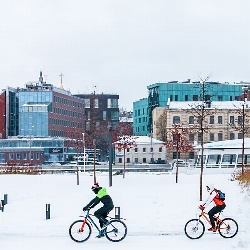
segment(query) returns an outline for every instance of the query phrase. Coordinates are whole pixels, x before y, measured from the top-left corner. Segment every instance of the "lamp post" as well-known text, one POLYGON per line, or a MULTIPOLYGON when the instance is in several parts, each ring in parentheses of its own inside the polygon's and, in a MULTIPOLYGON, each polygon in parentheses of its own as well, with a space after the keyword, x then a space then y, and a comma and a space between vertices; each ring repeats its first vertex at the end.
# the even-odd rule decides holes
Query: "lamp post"
POLYGON ((85 143, 85 133, 82 133, 83 137, 83 151, 84 159, 83 157, 84 163, 84 171, 85 173, 86 163, 86 156, 85 143))
POLYGON ((245 150, 245 113, 246 97, 247 90, 248 89, 244 88, 243 97, 244 98, 242 108, 243 106, 242 115, 242 175, 244 172, 244 168, 245 158, 244 160, 245 156, 244 154, 245 150))
POLYGON ((96 159, 96 139, 93 139, 94 153, 94 183, 96 183, 96 167, 95 163, 96 159))
POLYGON ((112 132, 113 130, 111 126, 109 129, 109 185, 111 188, 112 184, 112 163, 113 159, 112 154, 112 132))
POLYGON ((34 126, 31 127, 30 139, 29 143, 30 147, 30 155, 29 153, 30 164, 31 166, 31 143, 32 145, 31 140, 31 135, 33 131, 34 126))

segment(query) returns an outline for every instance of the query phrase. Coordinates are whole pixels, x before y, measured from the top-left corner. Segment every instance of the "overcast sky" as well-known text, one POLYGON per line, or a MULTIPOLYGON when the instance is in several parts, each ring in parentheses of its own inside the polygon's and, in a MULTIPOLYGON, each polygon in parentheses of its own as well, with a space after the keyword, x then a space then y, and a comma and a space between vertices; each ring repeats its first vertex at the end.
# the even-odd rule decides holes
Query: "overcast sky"
POLYGON ((119 105, 129 111, 132 110, 133 102, 147 96, 147 86, 157 82, 164 82, 176 80, 183 81, 189 79, 198 80, 199 76, 205 77, 211 74, 210 81, 231 82, 250 81, 250 0, 244 0, 11 0, 5 1, 1 0, 0 19, 0 88, 10 87, 23 87, 26 82, 38 80, 41 66, 46 80, 56 86, 60 85, 60 74, 63 73, 63 87, 73 93, 92 93, 95 89, 97 93, 116 94, 120 96, 119 105))

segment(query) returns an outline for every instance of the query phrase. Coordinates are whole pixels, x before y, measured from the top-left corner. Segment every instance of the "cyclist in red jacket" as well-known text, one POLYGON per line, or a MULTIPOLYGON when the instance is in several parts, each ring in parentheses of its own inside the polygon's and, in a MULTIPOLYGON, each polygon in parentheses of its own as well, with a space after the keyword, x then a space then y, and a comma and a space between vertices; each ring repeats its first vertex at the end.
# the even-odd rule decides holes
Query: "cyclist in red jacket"
POLYGON ((220 199, 219 196, 218 192, 215 188, 214 190, 214 184, 211 183, 206 186, 207 190, 209 193, 209 195, 204 204, 203 204, 198 207, 202 210, 203 210, 213 201, 215 205, 208 213, 209 217, 212 227, 207 230, 209 231, 216 232, 215 220, 214 220, 213 216, 217 213, 221 212, 226 206, 225 202, 220 199))

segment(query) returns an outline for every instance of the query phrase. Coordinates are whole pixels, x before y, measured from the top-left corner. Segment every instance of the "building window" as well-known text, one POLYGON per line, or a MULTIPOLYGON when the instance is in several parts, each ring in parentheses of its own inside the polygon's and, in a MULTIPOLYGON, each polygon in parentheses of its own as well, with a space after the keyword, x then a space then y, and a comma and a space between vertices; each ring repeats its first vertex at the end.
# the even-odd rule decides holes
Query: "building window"
POLYGON ((202 121, 202 117, 200 115, 197 120, 198 124, 201 125, 202 121))
POLYGON ((94 108, 99 108, 99 100, 98 99, 94 99, 94 108))
POLYGON ((160 154, 162 151, 162 147, 160 147, 159 150, 160 154))
POLYGON ((107 100, 107 107, 110 108, 118 108, 118 99, 114 99, 110 98, 108 99, 107 100))
POLYGON ((143 148, 143 153, 146 153, 146 148, 143 148))
POLYGON ((34 160, 34 156, 33 153, 30 153, 30 160, 34 160))
POLYGON ((134 148, 135 153, 138 153, 138 148, 134 148))
POLYGON ((230 116, 230 121, 229 122, 230 124, 234 124, 234 116, 230 116))
POLYGON ((193 95, 193 101, 198 101, 198 95, 193 95))
POLYGON ((194 159, 194 152, 189 152, 189 159, 194 159))
POLYGON ((119 112, 117 111, 111 111, 111 120, 118 120, 119 118, 119 112))
POLYGON ((214 116, 210 116, 210 124, 214 124, 214 116))
POLYGON ((22 156, 23 160, 27 160, 27 153, 23 153, 23 158, 22 156))
POLYGON ((230 140, 234 140, 235 138, 235 134, 234 133, 230 133, 230 140))
POLYGON ((16 160, 20 160, 21 158, 20 153, 16 153, 16 160))
POLYGON ((36 160, 40 160, 40 153, 36 153, 36 160))
POLYGON ((213 142, 214 140, 214 134, 212 133, 210 133, 210 142, 213 142))
POLYGON ((178 95, 175 95, 175 101, 178 101, 178 95))
POLYGON ((85 108, 90 108, 90 99, 84 99, 84 102, 85 108))
POLYGON ((202 134, 198 133, 198 142, 201 142, 201 135, 202 134))
POLYGON ((146 163, 146 158, 143 158, 143 163, 146 163))
POLYGON ((189 124, 194 124, 194 116, 189 116, 189 124))
POLYGON ((238 139, 242 139, 243 138, 242 133, 238 133, 238 139))
POLYGON ((180 124, 180 117, 178 116, 174 116, 173 119, 173 124, 180 124))
POLYGON ((153 147, 151 147, 150 150, 151 154, 153 151, 153 147))
POLYGON ((14 160, 14 153, 9 153, 9 160, 14 160))
POLYGON ((218 133, 218 141, 223 141, 223 134, 222 133, 218 133))
POLYGON ((239 125, 243 124, 243 117, 242 116, 238 116, 238 123, 239 125))
POLYGON ((135 162, 138 163, 138 158, 135 158, 135 162))
POLYGON ((222 116, 218 116, 218 124, 222 124, 222 116))
POLYGON ((130 151, 130 148, 127 148, 127 153, 131 152, 130 151))
MULTIPOLYGON (((177 152, 173 152, 173 159, 177 159, 177 152)), ((180 152, 178 152, 178 159, 180 159, 180 152)))
POLYGON ((222 101, 222 96, 218 96, 218 101, 222 101))
POLYGON ((107 116, 106 118, 107 112, 105 111, 103 111, 103 120, 106 120, 107 116))
POLYGON ((120 163, 122 163, 122 158, 119 158, 118 161, 120 163))
POLYGON ((125 162, 130 163, 130 158, 125 159, 128 160, 125 162))
POLYGON ((194 142, 194 134, 189 134, 189 140, 190 142, 194 142))
POLYGON ((188 95, 185 95, 185 101, 188 101, 188 95))
POLYGON ((173 97, 174 96, 170 95, 170 101, 173 101, 173 97))
POLYGON ((0 161, 1 163, 5 163, 6 162, 5 159, 5 153, 0 153, 0 161))
POLYGON ((86 122, 86 130, 90 130, 90 122, 86 122))

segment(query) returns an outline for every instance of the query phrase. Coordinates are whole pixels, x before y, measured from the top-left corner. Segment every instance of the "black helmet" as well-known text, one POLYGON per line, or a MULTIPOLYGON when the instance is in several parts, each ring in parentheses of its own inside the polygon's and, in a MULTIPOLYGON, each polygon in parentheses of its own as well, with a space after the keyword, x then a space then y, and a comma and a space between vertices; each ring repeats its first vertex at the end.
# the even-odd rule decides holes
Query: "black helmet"
POLYGON ((100 188, 98 183, 95 183, 91 188, 91 190, 95 193, 97 193, 98 192, 100 188))

